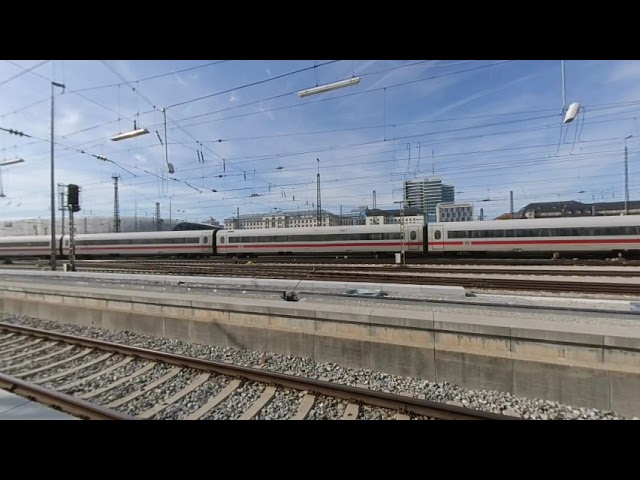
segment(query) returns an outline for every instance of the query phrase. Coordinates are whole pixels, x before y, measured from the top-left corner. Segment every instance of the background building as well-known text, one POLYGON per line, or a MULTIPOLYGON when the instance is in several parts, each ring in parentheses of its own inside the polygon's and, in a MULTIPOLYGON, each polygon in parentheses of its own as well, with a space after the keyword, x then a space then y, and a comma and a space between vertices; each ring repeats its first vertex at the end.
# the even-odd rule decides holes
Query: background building
POLYGON ((424 225, 424 221, 425 217, 423 212, 415 208, 408 207, 403 210, 399 209, 390 210, 372 209, 367 210, 366 215, 366 225, 399 224, 404 220, 405 225, 424 225))
MULTIPOLYGON (((50 218, 33 218, 31 219, 0 220, 0 236, 50 235, 50 218)), ((114 225, 113 216, 85 216, 74 214, 75 234, 108 233, 114 232, 114 225)), ((120 232, 138 232, 156 231, 156 222, 154 217, 136 217, 120 216, 120 232)), ((66 213, 63 227, 60 212, 56 213, 56 233, 69 233, 69 217, 66 213)), ((177 219, 173 220, 170 226, 168 219, 160 223, 162 231, 169 230, 182 221, 177 219)))
MULTIPOLYGON (((255 229, 278 228, 294 228, 318 226, 317 215, 316 210, 306 210, 308 211, 286 212, 280 212, 240 215, 239 220, 236 216, 224 219, 224 225, 225 229, 255 229)), ((324 210, 322 212, 322 226, 337 226, 341 225, 340 216, 324 210)))
POLYGON ((453 222, 474 221, 474 205, 470 203, 439 203, 437 206, 436 219, 437 223, 444 222, 453 222))
MULTIPOLYGON (((50 218, 43 218, 0 220, 0 236, 50 235, 50 218)), ((87 216, 74 214, 75 234, 115 233, 113 216, 87 216)), ((154 216, 120 216, 120 232, 149 232, 158 230, 158 224, 154 216)), ((178 218, 166 219, 160 218, 159 231, 171 231, 178 225, 186 221, 178 218)), ((65 212, 64 227, 59 211, 56 218, 56 234, 69 234, 69 214, 65 212)), ((221 227, 215 219, 211 218, 199 223, 221 227)))
MULTIPOLYGON (((232 217, 224 219, 224 229, 254 229, 277 228, 296 228, 317 226, 316 210, 295 212, 282 212, 240 215, 239 223, 237 217, 232 217)), ((323 210, 322 215, 322 226, 341 226, 364 225, 397 224, 402 223, 402 210, 392 210, 370 209, 364 206, 341 215, 337 215, 323 210)), ((424 213, 414 208, 404 208, 404 224, 424 224, 424 213)))
POLYGON ((367 206, 361 206, 356 209, 353 209, 349 212, 341 213, 340 218, 340 225, 348 226, 355 225, 366 225, 366 215, 368 210, 369 210, 367 206))
MULTIPOLYGON (((624 202, 602 202, 589 204, 575 201, 566 201, 562 202, 544 202, 528 204, 519 211, 516 216, 522 219, 558 217, 602 216, 617 215, 623 215, 625 211, 624 206, 624 202)), ((629 201, 628 206, 630 215, 636 215, 640 214, 640 201, 629 201)))
POLYGON ((405 206, 415 208, 425 213, 426 221, 430 223, 437 221, 437 205, 444 202, 449 203, 455 202, 455 193, 454 186, 443 184, 441 177, 429 177, 424 179, 408 180, 404 182, 404 196, 405 206))

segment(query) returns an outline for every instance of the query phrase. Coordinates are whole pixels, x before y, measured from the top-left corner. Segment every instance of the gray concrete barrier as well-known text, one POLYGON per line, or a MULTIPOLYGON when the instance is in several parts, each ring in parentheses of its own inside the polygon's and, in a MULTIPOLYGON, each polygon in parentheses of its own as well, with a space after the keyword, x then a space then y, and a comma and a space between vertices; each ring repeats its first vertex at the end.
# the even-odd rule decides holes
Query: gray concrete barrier
POLYGON ((561 324, 549 321, 501 318, 480 315, 348 306, 304 302, 294 303, 257 299, 185 294, 133 291, 91 287, 74 288, 2 281, 0 285, 0 307, 2 311, 51 320, 166 337, 201 343, 308 357, 320 362, 335 362, 347 367, 369 369, 441 382, 448 381, 466 388, 499 390, 525 396, 554 400, 573 405, 615 411, 623 415, 640 415, 640 337, 637 329, 586 324, 561 324))

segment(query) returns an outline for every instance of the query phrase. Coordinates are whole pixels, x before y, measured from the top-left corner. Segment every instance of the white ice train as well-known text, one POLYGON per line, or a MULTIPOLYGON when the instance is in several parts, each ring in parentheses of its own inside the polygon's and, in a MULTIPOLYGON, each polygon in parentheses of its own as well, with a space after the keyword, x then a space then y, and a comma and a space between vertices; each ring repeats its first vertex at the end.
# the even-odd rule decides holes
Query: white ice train
MULTIPOLYGON (((82 234, 74 236, 76 258, 100 258, 118 256, 215 256, 215 230, 200 230, 196 231, 117 233, 95 234, 82 234)), ((16 236, 0 238, 0 258, 5 260, 13 258, 28 257, 46 258, 51 254, 51 238, 44 236, 16 236)), ((70 250, 70 235, 57 235, 56 240, 56 255, 62 258, 68 257, 70 250)))
MULTIPOLYGON (((576 255, 585 254, 622 254, 628 256, 640 254, 640 216, 613 216, 438 223, 423 226, 404 225, 404 239, 402 225, 358 226, 236 230, 190 230, 167 232, 84 234, 75 236, 77 258, 100 258, 118 256, 194 256, 198 257, 219 256, 237 256, 327 254, 391 254, 404 250, 408 256, 423 255, 436 256, 468 254, 492 256, 549 255, 555 253, 576 255)), ((0 258, 6 260, 23 257, 48 257, 50 253, 50 236, 15 236, 0 238, 0 258)), ((70 251, 68 235, 56 237, 56 253, 61 257, 67 257, 70 251)))

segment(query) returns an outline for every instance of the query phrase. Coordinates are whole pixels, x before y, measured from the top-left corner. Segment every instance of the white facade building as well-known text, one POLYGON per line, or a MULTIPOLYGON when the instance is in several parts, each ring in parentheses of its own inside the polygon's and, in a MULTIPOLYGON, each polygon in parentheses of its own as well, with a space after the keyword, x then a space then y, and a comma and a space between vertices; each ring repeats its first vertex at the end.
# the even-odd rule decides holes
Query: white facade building
MULTIPOLYGON (((46 235, 50 235, 50 218, 42 218, 0 220, 0 236, 46 235)), ((75 229, 76 234, 111 233, 115 231, 113 216, 87 216, 76 213, 74 217, 75 229)), ((120 232, 148 232, 157 230, 154 216, 120 216, 120 232)), ((63 228, 61 212, 56 212, 56 234, 69 233, 69 217, 66 211, 63 228)), ((173 218, 171 222, 167 219, 161 219, 160 231, 168 231, 185 220, 173 218)))
POLYGON ((455 222, 474 221, 474 205, 471 203, 438 203, 437 208, 436 223, 447 222, 455 222))
MULTIPOLYGON (((318 226, 317 214, 316 210, 306 210, 308 211, 288 212, 281 212, 240 215, 240 218, 232 217, 224 219, 224 225, 225 229, 255 229, 278 228, 297 228, 318 226)), ((322 226, 337 226, 341 225, 341 216, 322 210, 322 226)))
POLYGON ((420 211, 414 208, 405 208, 404 211, 401 209, 387 210, 375 209, 371 209, 366 212, 366 225, 400 224, 404 222, 405 225, 424 225, 425 221, 424 214, 420 211))

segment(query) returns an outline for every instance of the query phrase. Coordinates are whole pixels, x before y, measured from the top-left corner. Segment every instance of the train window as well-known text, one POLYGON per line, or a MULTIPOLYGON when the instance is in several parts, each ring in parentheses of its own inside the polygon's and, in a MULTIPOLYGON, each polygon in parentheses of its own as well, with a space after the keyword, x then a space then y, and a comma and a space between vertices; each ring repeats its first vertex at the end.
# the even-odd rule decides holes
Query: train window
POLYGON ((205 236, 203 238, 203 243, 206 244, 208 243, 208 238, 209 237, 205 236))
POLYGON ((415 231, 411 231, 410 234, 410 239, 412 240, 416 240, 417 236, 416 232, 415 231))
POLYGON ((223 244, 225 243, 225 238, 226 237, 222 236, 220 238, 220 243, 223 244))
POLYGON ((441 239, 441 232, 438 230, 436 230, 434 234, 434 238, 437 240, 441 239))

